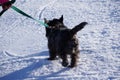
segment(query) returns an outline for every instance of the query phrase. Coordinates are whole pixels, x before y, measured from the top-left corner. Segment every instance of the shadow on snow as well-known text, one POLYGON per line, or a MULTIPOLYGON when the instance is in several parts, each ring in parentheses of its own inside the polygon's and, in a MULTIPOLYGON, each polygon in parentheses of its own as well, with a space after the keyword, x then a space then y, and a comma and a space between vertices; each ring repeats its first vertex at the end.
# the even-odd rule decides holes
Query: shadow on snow
POLYGON ((36 76, 30 76, 30 73, 35 70, 41 68, 46 65, 50 64, 50 62, 42 58, 43 59, 39 58, 35 59, 34 57, 39 57, 40 55, 40 57, 44 56, 48 56, 48 51, 43 51, 43 52, 30 55, 23 57, 19 57, 15 59, 13 57, 14 61, 11 62, 14 63, 16 61, 18 61, 18 59, 21 59, 21 62, 25 61, 28 62, 32 62, 32 64, 31 64, 26 67, 19 70, 17 70, 4 76, 0 78, 0 80, 22 80, 26 78, 35 78, 41 80, 39 79, 45 80, 43 79, 48 79, 50 77, 60 76, 58 74, 67 70, 69 69, 65 68, 64 68, 57 72, 54 72, 48 75, 44 75, 35 77, 36 76), (26 60, 24 59, 29 58, 26 60))

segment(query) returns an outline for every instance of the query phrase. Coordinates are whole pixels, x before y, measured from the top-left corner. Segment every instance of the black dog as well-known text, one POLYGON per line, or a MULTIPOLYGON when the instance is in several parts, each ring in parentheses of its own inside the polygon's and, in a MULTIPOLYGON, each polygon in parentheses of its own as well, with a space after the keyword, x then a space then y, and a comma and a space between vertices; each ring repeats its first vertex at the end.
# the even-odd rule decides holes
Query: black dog
POLYGON ((71 59, 71 63, 69 67, 75 67, 77 64, 78 52, 79 54, 78 43, 79 42, 78 39, 76 37, 76 33, 83 28, 84 28, 84 27, 87 23, 88 22, 83 22, 73 28, 74 29, 69 29, 64 25, 63 20, 63 16, 60 16, 62 17, 58 19, 48 20, 45 19, 45 23, 47 23, 49 27, 46 27, 46 36, 48 40, 49 56, 51 56, 47 59, 50 60, 55 60, 57 55, 58 56, 62 59, 62 65, 65 67, 67 67, 69 63, 68 62, 67 55, 70 55, 71 59))

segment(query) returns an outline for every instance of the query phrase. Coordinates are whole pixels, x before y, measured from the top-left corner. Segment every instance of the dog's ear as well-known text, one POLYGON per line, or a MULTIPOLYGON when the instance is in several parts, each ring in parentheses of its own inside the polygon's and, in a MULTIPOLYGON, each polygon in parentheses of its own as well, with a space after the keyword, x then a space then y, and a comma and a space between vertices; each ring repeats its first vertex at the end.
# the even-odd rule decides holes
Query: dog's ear
POLYGON ((63 14, 59 19, 60 22, 63 23, 63 14))
POLYGON ((45 18, 44 17, 44 22, 46 23, 50 22, 45 18))

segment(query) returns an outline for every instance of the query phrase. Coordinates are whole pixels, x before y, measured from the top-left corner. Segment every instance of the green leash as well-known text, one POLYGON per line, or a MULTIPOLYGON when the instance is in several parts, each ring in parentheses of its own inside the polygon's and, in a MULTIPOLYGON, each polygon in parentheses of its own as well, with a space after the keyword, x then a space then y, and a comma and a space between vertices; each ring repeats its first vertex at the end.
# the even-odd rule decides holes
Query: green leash
POLYGON ((21 10, 14 6, 11 6, 12 9, 21 14, 29 18, 34 20, 42 25, 46 27, 47 27, 49 26, 45 23, 32 17, 21 10))

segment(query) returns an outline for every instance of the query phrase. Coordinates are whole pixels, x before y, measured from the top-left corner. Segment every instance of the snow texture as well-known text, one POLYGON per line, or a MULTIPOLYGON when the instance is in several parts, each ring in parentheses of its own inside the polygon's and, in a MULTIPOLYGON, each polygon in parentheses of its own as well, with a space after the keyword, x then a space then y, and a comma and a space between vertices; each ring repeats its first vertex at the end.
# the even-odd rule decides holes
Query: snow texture
MULTIPOLYGON (((10 9, 3 14, 0 18, 0 80, 120 80, 120 0, 17 0, 15 4, 13 5, 15 6, 34 17, 34 18, 39 19, 42 21, 45 18, 49 19, 58 18, 62 15, 64 15, 64 22, 69 28, 73 28, 73 27, 81 22, 85 21, 89 23, 82 31, 78 32, 77 37, 79 38, 80 46, 79 44, 80 52, 79 57, 80 55, 78 66, 74 68, 66 68, 62 66, 61 65, 61 60, 49 61, 45 59, 49 57, 49 54, 47 46, 47 40, 45 36, 45 27, 36 22, 22 15, 11 9, 10 9)), ((2 10, 1 7, 0 10, 2 10)))

